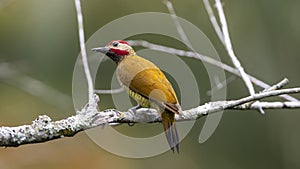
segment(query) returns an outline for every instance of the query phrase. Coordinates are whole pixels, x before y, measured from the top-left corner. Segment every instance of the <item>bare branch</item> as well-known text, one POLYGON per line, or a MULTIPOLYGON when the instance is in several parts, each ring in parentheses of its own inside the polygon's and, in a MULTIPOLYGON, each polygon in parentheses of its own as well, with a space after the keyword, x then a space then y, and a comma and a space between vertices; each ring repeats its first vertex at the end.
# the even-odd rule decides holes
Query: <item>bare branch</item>
POLYGON ((209 2, 209 0, 203 0, 204 4, 204 5, 209 16, 211 22, 215 30, 217 35, 218 35, 218 37, 223 44, 224 46, 225 44, 224 37, 223 32, 222 32, 220 27, 215 16, 213 11, 209 2))
MULTIPOLYGON (((223 31, 222 36, 219 36, 220 39, 225 46, 234 64, 239 72, 247 87, 252 96, 255 92, 253 85, 248 77, 245 72, 239 61, 235 55, 233 50, 232 47, 230 39, 227 25, 225 16, 223 10, 221 9, 222 10, 218 12, 221 13, 223 17, 222 18, 220 17, 221 22, 223 27, 222 26, 223 31), (223 21, 221 20, 224 19, 223 21)), ((175 26, 182 40, 191 48, 191 44, 178 20, 174 9, 172 4, 170 1, 166 0, 167 1, 164 1, 170 13, 175 24, 175 26)), ((212 21, 217 33, 221 33, 220 30, 219 26, 216 21, 215 23, 214 21, 215 17, 211 17, 211 21, 212 21)), ((213 11, 211 10, 209 2, 207 0, 207 11, 212 13, 210 15, 214 16, 213 11)), ((261 108, 257 109, 263 114, 265 114, 264 110, 261 108)))
POLYGON ((288 84, 289 82, 290 81, 286 78, 283 79, 283 80, 276 84, 268 88, 263 90, 263 92, 277 90, 282 88, 288 84))
MULTIPOLYGON (((81 131, 98 126, 105 125, 115 125, 125 123, 146 123, 161 122, 160 114, 156 110, 143 108, 135 111, 131 111, 123 112, 113 109, 98 111, 99 96, 93 94, 94 90, 86 56, 86 51, 84 41, 84 35, 83 24, 80 0, 75 0, 79 31, 81 52, 84 68, 88 83, 89 91, 89 101, 87 105, 75 115, 58 121, 54 121, 49 117, 45 115, 40 116, 31 123, 33 124, 14 127, 0 127, 0 146, 10 147, 16 147, 25 144, 44 142, 64 137, 70 137, 81 131)), ((233 52, 230 40, 226 21, 222 7, 219 6, 218 9, 222 26, 223 35, 226 48, 234 63, 236 68, 230 66, 198 53, 180 50, 157 45, 144 41, 129 41, 133 45, 140 45, 151 49, 170 53, 178 55, 196 58, 221 68, 238 76, 243 78, 251 95, 237 100, 210 102, 192 109, 183 111, 183 114, 175 116, 176 121, 180 121, 195 120, 207 115, 228 109, 255 109, 296 108, 300 108, 300 102, 296 99, 287 95, 283 96, 288 99, 296 102, 254 102, 267 97, 277 96, 285 94, 300 93, 300 88, 280 89, 288 83, 287 78, 274 86, 270 86, 250 75, 246 74, 233 52), (255 94, 251 81, 266 89, 260 93, 255 94)), ((171 13, 176 16, 171 3, 168 0, 166 3, 171 13)), ((109 90, 111 94, 119 89, 109 90)), ((221 5, 220 0, 216 0, 217 4, 221 5)), ((105 90, 99 90, 99 92, 108 92, 105 90)))
MULTIPOLYGON (((254 83, 258 85, 257 81, 258 80, 253 77, 246 74, 243 69, 241 70, 238 69, 239 67, 237 66, 241 65, 237 59, 232 49, 232 46, 231 41, 229 35, 228 28, 224 12, 220 0, 216 0, 216 7, 218 11, 221 24, 222 24, 222 32, 221 30, 210 4, 208 0, 203 0, 205 7, 210 18, 212 24, 220 40, 226 48, 233 61, 235 65, 235 67, 239 70, 240 74, 245 82, 251 95, 251 92, 252 88, 254 92, 254 90, 253 85, 249 83, 248 78, 254 83), (224 38, 225 35, 225 40, 224 38)), ((288 83, 288 79, 285 79, 280 83, 271 87, 266 84, 263 84, 264 82, 260 85, 261 87, 266 86, 268 86, 267 88, 265 87, 265 91, 277 90, 277 89, 281 88, 288 83)), ((251 102, 244 105, 242 106, 247 107, 251 106, 253 108, 257 108, 263 115, 264 113, 262 107, 269 107, 264 105, 266 104, 259 104, 259 102, 254 102, 256 103, 251 102)), ((288 100, 295 102, 299 102, 298 100, 288 95, 284 95, 280 97, 283 97, 288 100)), ((276 106, 279 107, 281 106, 276 106)))
MULTIPOLYGON (((251 107, 255 108, 253 107, 255 107, 263 114, 265 114, 264 110, 263 112, 263 107, 265 107, 264 105, 260 104, 259 105, 259 101, 254 101, 246 103, 243 105, 238 106, 240 107, 240 109, 251 107), (256 106, 253 106, 254 105, 256 106)), ((289 79, 285 78, 283 80, 274 85, 269 88, 263 90, 262 92, 265 92, 277 90, 282 88, 286 85, 287 85, 289 81, 287 80, 289 79)))
MULTIPOLYGON (((230 66, 226 64, 207 56, 200 54, 196 52, 182 50, 164 46, 151 43, 147 41, 139 40, 132 40, 128 41, 130 45, 135 46, 140 46, 148 48, 154 50, 168 53, 180 56, 188 57, 197 59, 215 66, 218 67, 239 77, 241 77, 237 69, 230 66)), ((270 88, 271 86, 264 82, 251 75, 247 74, 252 82, 258 86, 262 87, 263 89, 270 88)), ((279 96, 289 101, 298 102, 300 101, 292 96, 286 95, 279 96)))
POLYGON ((95 89, 94 92, 98 94, 116 94, 120 93, 124 91, 124 88, 121 87, 117 89, 105 90, 95 89))
POLYGON ((239 61, 236 56, 233 50, 231 40, 229 34, 226 18, 224 13, 222 5, 220 1, 221 0, 216 0, 216 4, 215 5, 217 9, 219 16, 220 21, 222 26, 222 30, 224 37, 225 46, 228 53, 234 65, 239 72, 247 87, 251 95, 255 94, 255 91, 252 83, 250 79, 246 73, 245 73, 244 69, 239 61))
POLYGON ((89 100, 90 102, 92 98, 93 100, 94 88, 93 83, 89 67, 87 57, 85 44, 84 29, 83 22, 83 18, 82 13, 80 0, 75 0, 75 4, 76 8, 78 25, 79 38, 81 51, 82 60, 84 68, 85 75, 87 79, 88 87, 89 100))
POLYGON ((300 102, 254 102, 254 103, 248 106, 245 104, 237 106, 230 108, 230 109, 247 110, 251 109, 255 109, 257 110, 258 108, 269 109, 291 109, 300 108, 300 102))
POLYGON ((175 22, 175 26, 177 30, 177 31, 179 34, 181 38, 188 47, 192 47, 192 46, 189 40, 182 27, 177 18, 177 16, 173 7, 172 3, 170 1, 166 0, 164 2, 168 9, 172 17, 174 24, 175 22))
MULTIPOLYGON (((272 91, 269 91, 260 93, 236 100, 230 101, 221 101, 206 103, 207 104, 203 105, 204 107, 206 106, 204 113, 201 108, 200 110, 199 108, 203 106, 200 106, 199 107, 186 111, 187 112, 193 112, 190 117, 194 117, 198 118, 206 114, 209 114, 217 112, 222 110, 235 108, 237 106, 242 105, 246 103, 251 102, 262 99, 267 97, 276 96, 284 94, 298 93, 300 92, 300 88, 291 88, 289 89, 284 89, 272 91), (202 112, 199 114, 197 113, 202 112)), ((250 106, 242 108, 244 109, 252 109, 256 108, 257 105, 252 107, 250 106)), ((299 105, 300 104, 296 103, 293 105, 295 108, 299 108, 295 105, 299 105)), ((260 106, 264 109, 263 105, 258 105, 260 106)), ((288 108, 286 107, 279 107, 282 108, 288 108)), ((267 105, 270 106, 270 104, 267 105)), ((276 106, 273 107, 276 108, 276 106)))
MULTIPOLYGON (((85 106, 82 110, 77 112, 77 115, 73 116, 57 121, 52 121, 52 119, 46 115, 40 116, 29 125, 26 125, 14 127, 0 127, 0 146, 8 147, 9 146, 14 147, 26 144, 44 142, 64 137, 70 137, 81 131, 98 126, 105 125, 114 125, 124 123, 146 123, 161 122, 160 115, 156 110, 143 108, 139 109, 135 112, 132 111, 124 112, 112 109, 98 112, 97 108, 99 99, 97 95, 94 95, 94 97, 90 103, 85 106)), ((175 116, 176 121, 194 120, 200 118, 209 114, 218 112, 227 109, 255 109, 257 108, 255 104, 247 107, 239 106, 246 103, 272 96, 277 96, 283 94, 300 93, 300 88, 292 88, 290 89, 284 89, 264 92, 236 100, 228 101, 220 101, 207 103, 201 106, 188 110, 183 111, 184 114, 175 116)), ((300 103, 290 102, 275 102, 271 103, 263 102, 258 106, 265 108, 300 108, 300 103)))
POLYGON ((216 0, 216 4, 215 5, 217 9, 219 16, 220 21, 222 26, 222 31, 220 28, 210 4, 208 0, 203 0, 204 4, 205 7, 210 18, 212 24, 221 42, 222 42, 226 49, 234 65, 240 74, 246 85, 251 95, 253 95, 255 92, 254 88, 249 77, 244 70, 244 69, 241 65, 241 64, 235 55, 234 51, 233 50, 232 45, 229 34, 226 18, 224 13, 222 5, 220 1, 221 0, 216 0))

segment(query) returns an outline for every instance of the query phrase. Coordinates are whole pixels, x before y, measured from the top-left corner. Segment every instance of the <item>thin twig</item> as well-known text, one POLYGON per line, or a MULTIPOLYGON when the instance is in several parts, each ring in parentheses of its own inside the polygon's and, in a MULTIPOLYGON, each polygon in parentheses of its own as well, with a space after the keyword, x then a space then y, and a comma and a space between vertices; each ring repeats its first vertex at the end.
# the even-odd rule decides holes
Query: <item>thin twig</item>
POLYGON ((239 72, 241 76, 247 87, 250 94, 253 95, 255 94, 255 91, 252 83, 250 79, 244 70, 244 69, 234 53, 231 41, 229 34, 226 18, 224 13, 222 5, 220 1, 221 0, 216 0, 216 4, 215 5, 218 12, 220 21, 222 26, 222 30, 224 37, 225 46, 228 53, 234 65, 239 72))
MULTIPOLYGON (((217 8, 219 13, 221 24, 222 22, 222 32, 214 14, 210 4, 208 0, 203 0, 204 4, 208 14, 210 17, 211 22, 220 40, 226 48, 234 64, 245 83, 251 95, 255 93, 254 88, 251 82, 249 81, 251 80, 250 77, 245 72, 241 66, 232 49, 231 41, 229 35, 228 28, 224 12, 223 13, 222 5, 219 1, 219 3, 216 1, 216 5, 218 4, 217 8)), ((259 111, 263 114, 264 114, 262 107, 257 107, 259 111)), ((248 106, 252 105, 252 101, 251 103, 248 103, 248 106)))
POLYGON ((172 3, 170 1, 166 0, 164 1, 163 1, 168 9, 171 15, 176 28, 178 33, 180 37, 184 42, 187 46, 191 48, 192 46, 189 40, 177 18, 177 16, 173 7, 172 3))
POLYGON ((281 89, 282 88, 288 84, 289 82, 290 81, 286 78, 283 79, 283 80, 276 84, 268 88, 263 90, 262 92, 270 91, 275 90, 281 89))
MULTIPOLYGON (((76 113, 76 115, 58 121, 54 121, 49 117, 45 115, 40 116, 29 125, 26 125, 14 127, 0 127, 0 146, 11 147, 15 147, 26 144, 44 142, 64 137, 70 137, 81 131, 98 126, 109 125, 114 125, 124 123, 145 123, 161 122, 160 114, 154 109, 148 109, 144 108, 133 111, 122 112, 117 110, 112 109, 99 112, 97 109, 99 99, 97 95, 94 95, 92 101, 88 104, 80 111, 76 113)), ((183 114, 175 116, 176 121, 185 121, 198 119, 209 114, 215 113, 227 109, 251 109, 256 108, 255 105, 248 107, 242 107, 238 106, 249 102, 268 97, 284 94, 298 93, 300 92, 300 88, 293 88, 289 89, 284 89, 264 92, 260 93, 236 100, 211 102, 195 108, 183 111, 183 114)), ((300 102, 282 102, 267 103, 263 102, 258 106, 265 108, 300 108, 300 102)))
MULTIPOLYGON (((282 88, 286 85, 287 85, 289 81, 287 80, 289 79, 285 78, 283 80, 272 86, 268 88, 263 90, 262 93, 265 92, 277 90, 282 88)), ((259 104, 259 101, 253 101, 251 102, 245 103, 244 105, 240 105, 240 107, 255 107, 262 110, 262 107, 258 107, 263 104, 259 104), (256 106, 251 106, 254 105, 256 106)), ((264 113, 265 112, 261 113, 264 114, 264 113)))
POLYGON ((88 85, 88 90, 89 101, 90 103, 93 98, 94 88, 92 79, 88 63, 85 44, 84 30, 83 21, 83 17, 82 13, 80 0, 75 0, 75 3, 77 14, 78 27, 79 37, 81 52, 82 59, 84 70, 88 85))
MULTIPOLYGON (((233 104, 239 105, 249 102, 261 99, 268 97, 281 95, 284 94, 299 93, 300 91, 300 87, 296 88, 291 88, 287 89, 275 90, 263 92, 253 95, 246 97, 232 102, 237 102, 233 104)), ((231 107, 230 105, 227 106, 231 107)), ((234 107, 233 105, 232 107, 234 107)))
MULTIPOLYGON (((197 59, 215 66, 220 68, 235 75, 239 77, 241 77, 241 76, 238 71, 238 70, 226 64, 207 56, 200 54, 196 52, 187 51, 159 45, 142 40, 132 40, 128 41, 131 46, 140 46, 148 48, 154 50, 168 53, 180 56, 188 57, 197 59)), ((264 89, 271 87, 271 86, 264 82, 251 75, 247 74, 252 82, 258 86, 262 87, 264 89)), ((286 95, 279 96, 289 101, 298 102, 300 101, 292 96, 286 95)))
MULTIPOLYGON (((231 41, 229 35, 228 29, 225 16, 223 10, 224 9, 221 9, 217 8, 220 15, 222 15, 220 18, 222 25, 223 35, 224 36, 220 36, 220 40, 222 41, 222 37, 224 38, 224 44, 231 58, 233 63, 241 75, 241 76, 245 83, 251 95, 255 94, 255 91, 253 86, 249 78, 245 72, 239 61, 235 55, 233 50, 232 48, 231 41)), ((191 44, 186 35, 182 27, 177 18, 175 11, 171 2, 167 0, 164 1, 170 13, 175 24, 177 30, 181 38, 187 45, 191 47, 191 44)), ((216 26, 216 32, 220 31, 219 29, 218 31, 219 26, 216 26)), ((263 114, 263 110, 262 109, 258 109, 262 112, 263 114)), ((208 4, 210 7, 209 3, 208 4)))
POLYGON ((211 22, 218 37, 223 44, 224 45, 225 45, 224 36, 219 25, 215 16, 212 9, 210 4, 209 1, 210 0, 203 0, 204 4, 204 5, 209 16, 211 22))
POLYGON ((98 94, 116 94, 120 93, 124 91, 124 87, 123 89, 122 87, 117 89, 105 90, 95 89, 94 92, 98 94))
POLYGON ((265 109, 291 109, 300 108, 300 102, 256 102, 248 106, 245 104, 237 106, 231 108, 229 109, 240 110, 246 110, 262 108, 265 109))
MULTIPOLYGON (((267 97, 276 96, 284 94, 298 93, 300 92, 300 88, 292 88, 288 89, 284 89, 272 91, 264 92, 248 96, 237 100, 229 101, 221 101, 206 103, 204 106, 204 110, 202 106, 192 109, 186 111, 186 114, 189 114, 188 119, 191 119, 191 117, 196 118, 196 119, 201 117, 204 115, 213 113, 218 112, 222 110, 234 108, 236 106, 242 105, 246 103, 251 102, 262 99, 267 97), (199 108, 199 107, 201 107, 200 111, 199 108)), ((255 107, 248 106, 250 107, 244 107, 244 109, 256 108, 258 107, 253 106, 255 107)), ((260 106, 257 108, 262 108, 264 107, 260 104, 256 106, 260 106)), ((298 105, 300 104, 296 103, 294 103, 298 105)))

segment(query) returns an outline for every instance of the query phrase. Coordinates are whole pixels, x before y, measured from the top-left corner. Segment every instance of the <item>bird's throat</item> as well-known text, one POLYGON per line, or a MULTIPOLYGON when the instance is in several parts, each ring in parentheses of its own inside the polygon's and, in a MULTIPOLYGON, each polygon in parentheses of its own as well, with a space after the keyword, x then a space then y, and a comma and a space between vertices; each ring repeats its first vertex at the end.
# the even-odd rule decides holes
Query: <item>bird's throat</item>
POLYGON ((117 63, 117 64, 123 60, 126 56, 118 55, 114 54, 116 53, 109 52, 105 54, 110 58, 116 63, 117 63))

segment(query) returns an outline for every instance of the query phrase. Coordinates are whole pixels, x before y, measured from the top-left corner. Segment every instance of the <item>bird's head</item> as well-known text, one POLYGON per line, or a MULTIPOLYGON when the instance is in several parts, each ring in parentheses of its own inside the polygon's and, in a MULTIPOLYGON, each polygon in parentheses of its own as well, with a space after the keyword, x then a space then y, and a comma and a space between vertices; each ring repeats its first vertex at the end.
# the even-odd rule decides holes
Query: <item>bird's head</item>
POLYGON ((120 40, 114 40, 110 42, 104 47, 94 48, 91 50, 98 52, 104 53, 105 54, 109 57, 115 62, 118 64, 119 63, 125 58, 129 56, 135 55, 135 51, 133 49, 126 41, 120 40))

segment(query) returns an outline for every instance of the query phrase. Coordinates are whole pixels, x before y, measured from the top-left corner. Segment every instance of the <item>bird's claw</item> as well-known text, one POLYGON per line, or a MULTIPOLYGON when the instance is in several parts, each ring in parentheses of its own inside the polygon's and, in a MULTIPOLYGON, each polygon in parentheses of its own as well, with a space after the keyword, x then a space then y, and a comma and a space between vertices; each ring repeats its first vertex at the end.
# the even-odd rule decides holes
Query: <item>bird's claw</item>
POLYGON ((141 107, 138 103, 137 105, 129 109, 129 111, 135 114, 137 113, 137 109, 141 108, 141 107))

